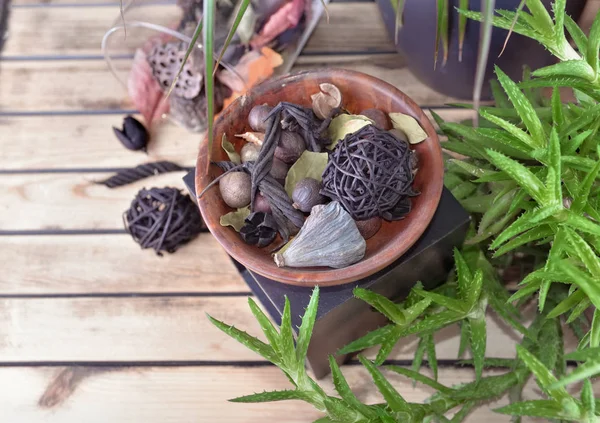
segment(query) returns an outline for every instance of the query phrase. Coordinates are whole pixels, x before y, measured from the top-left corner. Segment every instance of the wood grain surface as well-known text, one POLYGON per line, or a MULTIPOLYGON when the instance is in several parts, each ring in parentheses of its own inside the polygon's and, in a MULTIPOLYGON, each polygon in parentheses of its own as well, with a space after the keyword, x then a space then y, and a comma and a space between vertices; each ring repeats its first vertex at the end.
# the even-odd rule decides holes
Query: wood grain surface
MULTIPOLYGON (((105 31, 119 18, 118 0, 13 0, 8 36, 0 63, 0 242, 0 421, 36 423, 123 422, 173 423, 206 422, 256 423, 265 421, 299 423, 314 421, 320 415, 304 403, 288 402, 255 405, 226 403, 227 399, 252 392, 289 388, 287 380, 279 371, 217 330, 206 319, 205 312, 257 334, 259 330, 247 306, 248 289, 225 252, 209 234, 204 234, 174 254, 157 257, 153 251, 142 250, 123 231, 121 215, 139 188, 168 185, 183 189, 182 172, 164 175, 111 191, 89 181, 109 176, 107 169, 128 167, 152 160, 170 160, 193 166, 201 136, 168 124, 154 128, 148 156, 124 150, 109 129, 134 109, 120 83, 110 74, 101 56, 100 41, 105 31)), ((456 121, 470 117, 471 111, 439 107, 454 100, 427 89, 405 67, 406 61, 394 52, 374 2, 333 2, 329 7, 331 23, 322 20, 296 63, 295 70, 341 67, 371 74, 393 84, 422 106, 433 106, 446 119, 456 121)), ((440 381, 449 385, 473 380, 473 369, 455 367, 459 339, 455 326, 440 332, 436 339, 437 356, 446 364, 440 369, 440 381)), ((491 314, 488 319, 488 355, 511 359, 518 337, 491 314)), ((145 5, 130 16, 168 25, 179 13, 172 0, 136 0, 145 5)), ((120 34, 113 37, 110 50, 120 56, 115 62, 121 77, 127 76, 133 50, 145 32, 131 30, 126 41, 120 34)), ((342 368, 357 396, 368 402, 381 401, 364 369, 354 364, 342 368)), ((393 375, 389 377, 408 401, 421 401, 432 392, 393 375)), ((409 365, 417 341, 410 337, 397 346, 390 358, 409 365)), ((492 404, 475 411, 468 422, 509 422, 510 418, 491 412, 492 404)), ((584 22, 590 23, 600 1, 592 0, 584 22)), ((525 397, 539 397, 539 389, 530 382, 525 397)), ((331 393, 331 381, 327 377, 323 383, 331 393)))
MULTIPOLYGON (((120 25, 121 21, 118 3, 111 6, 86 7, 84 11, 75 7, 14 8, 11 17, 11 36, 6 42, 4 54, 8 57, 23 56, 35 56, 84 55, 99 56, 102 38, 107 30, 116 24, 120 25)), ((345 3, 333 3, 329 6, 330 20, 328 25, 324 17, 305 47, 303 54, 326 53, 338 54, 352 52, 387 53, 396 51, 388 37, 375 3, 354 3, 350 7, 345 3), (347 34, 355 34, 351 41, 347 38, 347 34)), ((148 22, 165 26, 174 26, 180 14, 180 10, 175 4, 144 5, 132 9, 126 14, 127 19, 148 22)), ((109 41, 109 52, 116 55, 131 54, 147 38, 158 34, 146 29, 130 28, 126 40, 121 31, 112 35, 109 41)))
MULTIPOLYGON (((297 423, 311 422, 322 416, 310 406, 299 401, 259 404, 241 404, 227 403, 228 399, 265 390, 290 389, 289 381, 274 367, 241 368, 228 366, 176 367, 134 367, 125 368, 95 367, 24 368, 20 367, 0 369, 0 381, 11 381, 11 383, 0 383, 0 407, 7 422, 19 421, 57 423, 74 422, 98 423, 115 422, 174 423, 187 422, 251 423, 258 422, 297 423)), ((372 403, 380 402, 381 398, 374 387, 367 372, 358 366, 348 366, 342 370, 359 399, 372 403)), ((422 401, 433 393, 430 388, 418 385, 414 388, 404 377, 389 372, 385 374, 409 402, 422 401)), ((468 420, 473 422, 506 423, 510 420, 505 416, 493 413, 488 409, 506 404, 505 399, 475 411, 468 420)), ((471 381, 473 370, 441 368, 439 378, 440 383, 450 385, 471 381)), ((525 389, 525 397, 533 397, 537 387, 531 382, 525 389)), ((324 381, 326 392, 333 393, 332 381, 324 381)), ((486 372, 491 375, 499 372, 486 372)))
POLYGON ((0 277, 0 295, 117 294, 156 293, 200 293, 209 294, 250 292, 234 265, 213 237, 209 233, 202 234, 195 240, 172 254, 157 257, 153 250, 142 250, 127 233, 102 235, 20 236, 0 237, 0 268, 4 269, 0 277))
MULTIPOLYGON (((263 334, 248 308, 246 296, 184 296, 136 297, 123 295, 122 297, 62 298, 0 298, 0 315, 5 324, 2 333, 3 341, 0 345, 0 362, 44 362, 143 361, 224 361, 263 360, 259 356, 219 331, 206 319, 206 313, 261 338, 263 334)), ((488 353, 490 357, 513 358, 515 354, 515 343, 519 338, 512 330, 499 323, 495 317, 488 320, 488 353)), ((436 340, 438 358, 452 360, 457 358, 459 339, 456 326, 438 332, 436 340)), ((416 338, 410 337, 399 343, 390 358, 411 361, 416 345, 416 338)), ((374 357, 376 349, 366 355, 374 357)), ((575 343, 571 342, 569 349, 574 349, 575 343)), ((128 292, 125 284, 122 292, 128 292)))

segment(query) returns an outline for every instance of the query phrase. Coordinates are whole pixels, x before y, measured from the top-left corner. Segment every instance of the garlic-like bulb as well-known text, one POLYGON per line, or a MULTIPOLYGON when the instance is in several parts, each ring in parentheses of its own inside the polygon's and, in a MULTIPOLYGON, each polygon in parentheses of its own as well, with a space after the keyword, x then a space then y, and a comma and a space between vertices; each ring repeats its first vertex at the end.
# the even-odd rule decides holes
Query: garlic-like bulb
POLYGON ((282 253, 275 254, 274 258, 277 266, 302 267, 325 266, 335 268, 343 268, 359 261, 365 256, 366 244, 350 214, 343 209, 339 202, 333 201, 326 205, 318 205, 313 207, 310 215, 305 222, 297 236, 292 240, 282 253))

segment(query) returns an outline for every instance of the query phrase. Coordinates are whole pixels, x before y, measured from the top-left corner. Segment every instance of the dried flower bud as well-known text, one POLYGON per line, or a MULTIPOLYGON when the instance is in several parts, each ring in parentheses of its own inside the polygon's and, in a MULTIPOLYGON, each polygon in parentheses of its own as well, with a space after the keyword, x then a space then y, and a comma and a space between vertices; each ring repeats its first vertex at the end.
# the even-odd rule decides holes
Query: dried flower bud
POLYGON ((245 243, 252 245, 256 245, 261 248, 270 244, 275 238, 277 234, 277 224, 271 214, 260 212, 253 212, 245 220, 246 224, 240 229, 240 234, 245 243))
POLYGON ((131 116, 124 117, 123 125, 123 129, 119 129, 113 126, 113 132, 126 149, 137 151, 140 150, 146 151, 146 147, 148 142, 149 136, 147 131, 143 124, 131 116))
POLYGON ((335 85, 327 83, 320 84, 320 92, 312 95, 311 94, 312 106, 315 115, 321 119, 325 119, 330 117, 332 111, 341 106, 341 93, 335 85))

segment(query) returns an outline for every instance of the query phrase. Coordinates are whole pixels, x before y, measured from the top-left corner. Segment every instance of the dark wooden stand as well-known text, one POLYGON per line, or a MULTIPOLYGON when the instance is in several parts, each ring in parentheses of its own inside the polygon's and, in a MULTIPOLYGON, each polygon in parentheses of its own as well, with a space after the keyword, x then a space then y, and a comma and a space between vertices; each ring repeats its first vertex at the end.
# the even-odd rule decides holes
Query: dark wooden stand
MULTIPOLYGON (((387 268, 365 279, 340 286, 321 288, 319 307, 311 343, 308 352, 308 364, 318 379, 329 373, 328 355, 334 354, 343 346, 376 328, 386 323, 386 319, 367 304, 353 297, 352 290, 358 286, 372 290, 393 300, 402 300, 418 280, 427 288, 432 288, 443 282, 452 266, 452 249, 462 243, 469 224, 469 216, 448 190, 444 189, 440 203, 430 225, 424 234, 406 254, 387 268)), ((240 273, 252 291, 272 317, 279 325, 286 295, 290 301, 293 327, 298 327, 301 322, 301 317, 309 301, 312 289, 288 285, 265 278, 248 270, 238 262, 234 261, 240 273)), ((184 177, 184 181, 195 199, 194 176, 193 171, 184 177)), ((336 356, 338 362, 344 362, 348 356, 336 356)))

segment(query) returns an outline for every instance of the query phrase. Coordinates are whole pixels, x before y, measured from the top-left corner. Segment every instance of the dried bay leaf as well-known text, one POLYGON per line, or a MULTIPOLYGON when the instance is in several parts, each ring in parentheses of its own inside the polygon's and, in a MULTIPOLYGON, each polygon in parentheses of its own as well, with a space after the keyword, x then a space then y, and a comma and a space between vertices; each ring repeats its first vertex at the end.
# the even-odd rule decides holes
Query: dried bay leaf
POLYGON ((230 161, 234 163, 239 164, 241 163, 241 158, 239 154, 235 151, 235 148, 231 142, 229 142, 225 134, 223 134, 221 146, 228 156, 230 161))
POLYGON ((411 116, 401 113, 389 113, 390 119, 394 128, 402 130, 407 136, 410 144, 416 144, 421 142, 425 140, 428 136, 426 132, 422 128, 416 119, 411 116))
POLYGON ((299 158, 290 168, 286 177, 285 184, 285 189, 291 199, 294 188, 300 180, 309 177, 321 181, 323 171, 324 171, 328 161, 328 153, 318 153, 305 150, 299 158))
POLYGON ((248 217, 250 213, 250 208, 247 206, 221 216, 220 221, 221 226, 232 226, 238 233, 244 225, 246 217, 248 217))
POLYGON ((327 148, 334 149, 338 142, 344 138, 348 134, 354 133, 365 126, 374 123, 367 116, 359 115, 341 114, 332 120, 328 129, 328 134, 332 142, 327 148))

